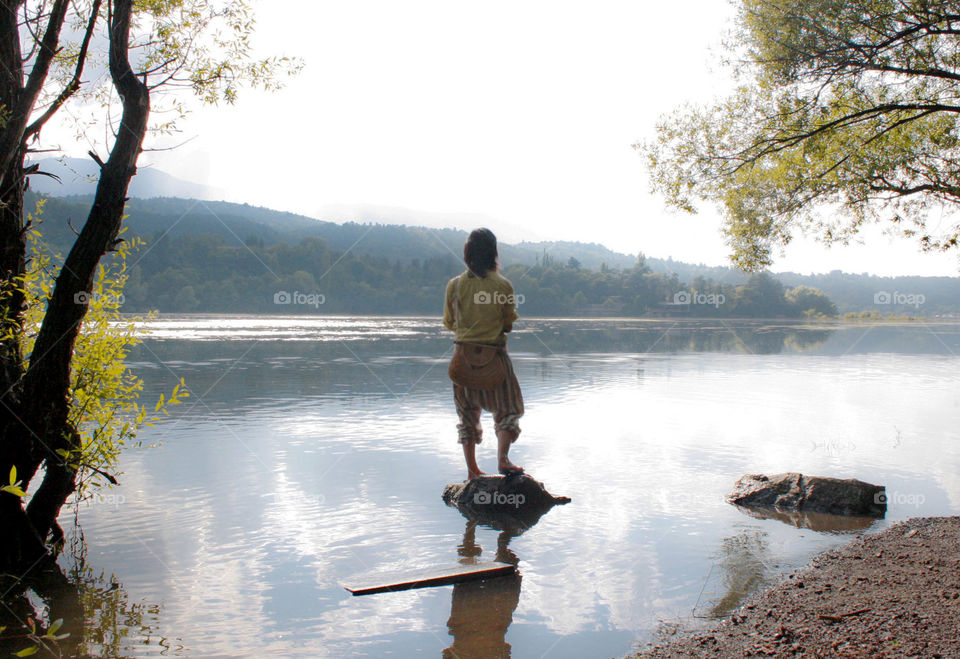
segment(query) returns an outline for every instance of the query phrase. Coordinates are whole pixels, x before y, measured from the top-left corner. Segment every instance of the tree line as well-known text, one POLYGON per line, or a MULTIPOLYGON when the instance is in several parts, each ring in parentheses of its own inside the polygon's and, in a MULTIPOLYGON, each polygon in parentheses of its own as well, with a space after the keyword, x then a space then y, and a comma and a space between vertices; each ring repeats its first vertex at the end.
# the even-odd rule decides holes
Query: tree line
MULTIPOLYGON (((169 268, 173 257, 145 266, 144 262, 174 247, 195 254, 191 241, 205 244, 217 237, 213 245, 239 246, 243 244, 260 249, 285 243, 291 251, 305 239, 318 239, 339 255, 345 252, 380 269, 385 262, 398 271, 430 262, 422 286, 440 285, 448 269, 437 270, 436 264, 448 259, 454 262, 466 236, 464 231, 407 226, 348 223, 342 225, 267 209, 222 202, 197 203, 187 199, 132 199, 127 205, 126 238, 144 237, 148 243, 139 254, 131 254, 131 262, 140 262, 140 282, 154 278, 157 268, 169 268), (160 240, 179 240, 175 247, 160 240)), ((939 316, 960 314, 960 277, 884 277, 835 271, 822 274, 777 273, 774 277, 788 289, 803 286, 820 289, 842 313, 861 312, 883 315, 939 316), (886 294, 891 298, 885 304, 877 301, 886 294)), ((178 275, 173 267, 174 284, 166 288, 154 281, 148 294, 136 292, 137 309, 157 308, 163 311, 203 311, 270 312, 272 308, 250 304, 248 286, 262 287, 252 292, 262 300, 283 274, 282 266, 265 267, 251 256, 248 270, 229 283, 221 271, 203 274, 220 285, 221 293, 204 296, 201 290, 209 287, 197 276, 178 275), (248 275, 270 275, 273 280, 243 281, 248 275), (179 302, 170 301, 185 287, 179 302), (152 308, 145 295, 158 302, 152 308)), ((500 244, 504 268, 519 265, 520 286, 540 272, 527 273, 531 266, 559 267, 583 262, 578 269, 603 273, 631 271, 638 259, 585 243, 510 244, 500 244)), ((658 286, 660 298, 635 300, 637 293, 629 290, 600 309, 607 300, 592 293, 598 285, 586 283, 576 301, 564 298, 568 290, 556 291, 558 299, 536 313, 548 315, 600 315, 620 312, 633 315, 661 313, 655 306, 673 298, 666 285, 658 286)), ((727 267, 698 265, 644 256, 644 264, 653 273, 677 278, 692 291, 723 284, 726 302, 731 304, 736 287, 749 284, 751 274, 727 267)), ((90 197, 44 197, 27 194, 26 205, 31 208, 43 199, 40 229, 54 252, 66 253, 75 237, 70 222, 86 215, 90 206, 90 197)), ((326 297, 326 311, 336 307, 343 313, 435 313, 429 294, 418 289, 404 292, 402 299, 382 295, 378 306, 371 303, 338 305, 333 298, 337 292, 315 280, 326 297)), ((291 295, 298 285, 313 286, 308 282, 283 284, 291 295)), ((708 309, 694 309, 689 315, 704 314, 708 309)), ((364 289, 357 293, 364 298, 374 294, 364 289)), ((740 306, 735 314, 754 314, 740 306)), ((375 279, 369 282, 375 290, 382 285, 375 279)), ((282 262, 288 255, 277 246, 282 262)), ((194 261, 187 259, 184 267, 192 268, 194 261)), ((313 275, 329 280, 321 270, 313 275)), ((735 313, 733 305, 723 309, 735 313)))
MULTIPOLYGON (((148 236, 140 254, 129 256, 129 277, 124 290, 123 311, 307 314, 439 314, 446 281, 463 270, 463 264, 452 253, 399 262, 358 251, 332 249, 322 238, 304 238, 295 244, 279 243, 268 245, 253 235, 239 243, 215 235, 148 236)), ((653 272, 641 256, 632 268, 585 269, 573 258, 556 263, 547 252, 532 265, 511 264, 502 271, 514 283, 520 314, 530 316, 604 316, 679 315, 699 317, 799 317, 807 315, 836 316, 836 306, 819 290, 806 286, 786 287, 768 273, 753 274, 744 284, 733 285, 699 277, 685 283, 676 276, 653 272)))

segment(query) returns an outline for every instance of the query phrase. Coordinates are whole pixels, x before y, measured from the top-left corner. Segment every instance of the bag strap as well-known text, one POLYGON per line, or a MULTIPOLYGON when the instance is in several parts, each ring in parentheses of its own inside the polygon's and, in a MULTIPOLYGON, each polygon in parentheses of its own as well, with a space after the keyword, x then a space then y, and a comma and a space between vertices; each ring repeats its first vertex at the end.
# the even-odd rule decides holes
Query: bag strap
POLYGON ((460 279, 462 275, 458 275, 455 281, 454 302, 453 301, 454 306, 455 320, 457 330, 459 331, 461 327, 460 318, 460 308, 459 289, 460 279))

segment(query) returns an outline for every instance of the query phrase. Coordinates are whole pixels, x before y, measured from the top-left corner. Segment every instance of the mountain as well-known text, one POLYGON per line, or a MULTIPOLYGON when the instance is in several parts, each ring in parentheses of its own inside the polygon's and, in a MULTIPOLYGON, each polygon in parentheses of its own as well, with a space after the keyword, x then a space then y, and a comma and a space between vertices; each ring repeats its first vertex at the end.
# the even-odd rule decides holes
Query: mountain
MULTIPOLYGON (((323 207, 324 220, 265 208, 216 200, 224 196, 217 189, 184 180, 154 169, 141 168, 131 182, 128 225, 142 235, 166 233, 173 236, 191 233, 247 237, 250 233, 270 244, 309 237, 322 237, 335 249, 358 249, 364 253, 404 262, 427 255, 460 254, 467 232, 449 226, 484 226, 493 224, 492 218, 480 214, 423 212, 404 208, 368 205, 339 205, 323 207)), ((94 192, 99 169, 92 159, 70 158, 37 160, 41 171, 58 177, 35 175, 30 177, 30 190, 52 198, 48 208, 48 216, 60 200, 74 208, 62 211, 72 216, 74 227, 80 222, 94 192)), ((546 253, 555 262, 565 263, 572 257, 585 268, 599 269, 604 265, 613 268, 632 267, 637 256, 617 253, 602 245, 571 242, 522 242, 515 245, 501 244, 501 261, 504 265, 537 263, 546 253)))
MULTIPOLYGON (((38 175, 30 176, 30 189, 40 194, 56 196, 87 195, 94 194, 99 173, 99 167, 92 159, 72 158, 47 158, 36 161, 40 171, 57 177, 38 175)), ((136 198, 175 197, 209 200, 222 198, 222 191, 200 184, 184 180, 158 170, 147 167, 139 168, 129 187, 129 195, 136 198)))
POLYGON ((539 257, 541 261, 545 254, 555 263, 567 263, 571 258, 580 263, 581 267, 592 269, 600 269, 604 266, 611 268, 629 268, 637 264, 637 255, 629 255, 616 252, 600 244, 563 241, 545 242, 547 241, 535 242, 524 241, 515 246, 522 256, 521 262, 532 263, 531 255, 539 257))
MULTIPOLYGON (((276 210, 229 202, 176 198, 131 199, 127 206, 129 235, 140 235, 149 245, 166 244, 167 248, 151 247, 151 259, 172 248, 172 240, 181 251, 194 243, 212 240, 227 247, 256 246, 258 250, 275 246, 296 246, 306 241, 322 240, 324 250, 338 252, 345 257, 363 259, 365 263, 394 264, 399 268, 424 268, 428 262, 447 264, 435 271, 428 269, 432 276, 440 276, 448 266, 458 268, 467 231, 457 229, 355 222, 336 223, 276 210)), ((808 286, 822 290, 842 312, 869 312, 933 316, 960 313, 960 277, 880 277, 834 272, 809 276, 782 272, 773 277, 786 287, 808 286)), ((602 245, 571 242, 500 243, 501 262, 505 268, 519 265, 581 268, 585 271, 628 271, 639 262, 637 256, 615 252, 602 245)), ((61 254, 70 246, 92 203, 91 196, 47 197, 39 226, 46 240, 61 254)), ((748 283, 749 275, 730 268, 691 264, 645 256, 644 265, 651 273, 687 283, 694 290, 708 290, 712 285, 741 286, 748 283)), ((37 198, 35 193, 27 203, 30 208, 37 198)))
MULTIPOLYGON (((305 238, 323 238, 332 249, 356 252, 403 263, 441 256, 450 256, 459 260, 468 231, 458 229, 361 222, 332 222, 281 211, 230 202, 177 198, 132 199, 127 204, 128 219, 124 222, 130 231, 145 237, 164 235, 174 237, 190 234, 203 234, 241 241, 255 239, 269 245, 280 243, 295 243, 305 238)), ((629 267, 636 263, 636 257, 617 253, 601 245, 567 242, 541 243, 499 244, 502 265, 537 263, 546 254, 555 262, 565 263, 573 256, 584 268, 599 269, 604 263, 612 267, 629 267)), ((48 241, 63 249, 74 234, 69 226, 80 227, 92 202, 92 196, 52 196, 47 198, 43 217, 44 235, 48 241)))

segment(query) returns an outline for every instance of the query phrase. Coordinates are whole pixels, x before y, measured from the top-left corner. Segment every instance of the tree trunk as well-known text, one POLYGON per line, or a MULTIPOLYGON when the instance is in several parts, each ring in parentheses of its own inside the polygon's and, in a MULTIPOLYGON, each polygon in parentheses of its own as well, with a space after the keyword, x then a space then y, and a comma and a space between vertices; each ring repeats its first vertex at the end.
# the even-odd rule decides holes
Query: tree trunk
POLYGON ((0 525, 4 530, 4 540, 0 545, 0 572, 19 573, 39 565, 47 555, 45 543, 66 500, 76 489, 76 470, 56 452, 60 449, 75 450, 80 448, 80 433, 69 424, 71 367, 75 343, 87 310, 87 296, 98 264, 103 256, 115 246, 122 219, 129 182, 135 174, 149 115, 149 88, 134 75, 128 59, 130 25, 133 0, 114 1, 110 31, 109 73, 122 101, 122 115, 109 157, 102 167, 94 202, 83 228, 60 271, 29 361, 29 368, 24 372, 21 342, 23 295, 17 290, 25 265, 25 246, 23 196, 23 133, 36 99, 37 81, 45 78, 63 20, 66 0, 55 0, 33 68, 24 85, 16 12, 23 0, 0 0, 0 104, 15 110, 0 135, 0 175, 0 274, 3 288, 0 292, 0 415, 0 479, 5 485, 11 466, 17 466, 17 476, 25 490, 41 464, 45 464, 43 479, 25 510, 18 496, 0 492, 0 525))
MULTIPOLYGON (((22 418, 21 400, 23 368, 22 331, 24 298, 21 283, 25 268, 23 144, 5 139, 0 142, 14 145, 6 150, 10 158, 0 157, 7 165, 0 170, 0 485, 6 485, 12 467, 17 466, 18 478, 37 469, 33 457, 33 439, 22 418)), ((43 543, 29 523, 19 497, 7 492, 0 492, 0 526, 4 531, 4 539, 0 546, 0 573, 33 565, 43 554, 43 543)), ((17 17, 22 0, 1 0, 0 5, 0 108, 23 108, 24 76, 17 17)), ((11 123, 3 125, 3 133, 25 121, 15 122, 11 116, 11 123)))
POLYGON ((61 268, 36 341, 29 369, 24 379, 24 398, 28 417, 42 438, 46 469, 43 481, 34 494, 27 510, 29 520, 40 537, 45 538, 54 526, 61 507, 75 489, 76 470, 56 453, 57 449, 78 450, 80 434, 68 422, 71 362, 74 346, 88 306, 87 300, 96 268, 104 254, 114 248, 121 225, 128 186, 136 171, 136 164, 146 132, 149 113, 149 89, 135 75, 128 61, 129 31, 133 0, 118 0, 115 4, 110 30, 110 50, 109 67, 112 80, 122 100, 123 110, 110 156, 102 168, 92 208, 81 232, 61 268))

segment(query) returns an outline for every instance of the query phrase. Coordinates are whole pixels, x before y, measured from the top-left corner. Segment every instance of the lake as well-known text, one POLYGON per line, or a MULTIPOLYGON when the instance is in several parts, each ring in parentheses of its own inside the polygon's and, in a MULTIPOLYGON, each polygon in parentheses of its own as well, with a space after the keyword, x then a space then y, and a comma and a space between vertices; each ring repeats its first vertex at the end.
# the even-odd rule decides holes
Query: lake
MULTIPOLYGON (((526 402, 523 432, 510 456, 554 493, 573 498, 516 537, 470 522, 439 498, 445 485, 465 478, 446 366, 452 342, 436 318, 160 317, 145 324, 150 336, 131 356, 133 370, 146 381, 143 401, 149 404, 183 377, 193 395, 120 457, 121 485, 66 510, 62 521, 68 532, 76 514, 86 545, 71 533, 82 563, 88 622, 87 650, 94 656, 289 657, 446 656, 619 657, 650 640, 723 616, 758 587, 807 562, 816 553, 911 516, 956 514, 960 508, 960 325, 925 322, 867 325, 671 320, 525 320, 509 341, 526 402), (749 516, 724 501, 741 474, 785 472, 856 478, 885 485, 890 499, 886 519, 839 528, 816 520, 749 516), (520 578, 352 598, 343 582, 367 572, 452 564, 467 556, 490 561, 499 555, 517 559, 520 578)), ((491 418, 485 414, 486 441, 477 449, 482 469, 494 471, 496 454, 491 418)))

